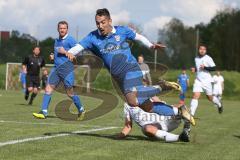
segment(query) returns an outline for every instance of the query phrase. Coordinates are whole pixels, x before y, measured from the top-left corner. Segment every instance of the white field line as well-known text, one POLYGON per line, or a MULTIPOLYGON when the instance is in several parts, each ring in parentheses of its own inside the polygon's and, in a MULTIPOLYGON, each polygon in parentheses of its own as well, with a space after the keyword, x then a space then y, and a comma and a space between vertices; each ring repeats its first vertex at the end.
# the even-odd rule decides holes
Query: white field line
POLYGON ((16 121, 12 121, 0 120, 0 123, 9 123, 22 124, 37 125, 76 125, 84 127, 101 127, 103 126, 93 125, 88 125, 78 124, 74 124, 68 123, 70 124, 58 123, 53 123, 39 122, 26 122, 16 121))
POLYGON ((0 142, 0 147, 2 147, 8 145, 17 144, 31 141, 44 140, 53 138, 58 137, 68 136, 73 134, 86 133, 95 132, 104 130, 108 130, 118 128, 120 127, 102 127, 104 128, 92 129, 79 131, 75 131, 70 133, 66 133, 58 134, 50 136, 42 136, 29 138, 14 140, 4 142, 0 142))

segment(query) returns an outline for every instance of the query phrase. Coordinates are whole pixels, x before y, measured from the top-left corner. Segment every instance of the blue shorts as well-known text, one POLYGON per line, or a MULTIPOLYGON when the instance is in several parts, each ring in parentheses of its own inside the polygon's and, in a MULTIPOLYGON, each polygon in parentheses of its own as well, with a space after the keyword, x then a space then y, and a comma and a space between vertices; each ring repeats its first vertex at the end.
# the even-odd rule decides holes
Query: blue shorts
POLYGON ((143 81, 142 83, 143 78, 142 73, 141 71, 133 71, 130 70, 126 72, 121 74, 122 75, 114 76, 112 77, 115 79, 123 94, 127 94, 127 93, 131 92, 139 86, 143 86, 143 81))
POLYGON ((22 79, 21 78, 21 83, 22 85, 26 85, 26 78, 22 79))
POLYGON ((153 109, 151 110, 155 113, 160 114, 158 115, 170 116, 174 116, 174 112, 172 108, 173 107, 169 105, 161 102, 154 102, 153 109))
POLYGON ((74 64, 73 66, 72 62, 65 62, 65 63, 57 67, 52 68, 52 69, 49 75, 48 79, 47 84, 54 86, 57 86, 61 83, 59 82, 63 82, 65 88, 69 88, 73 87, 74 83, 75 76, 74 75, 74 64))

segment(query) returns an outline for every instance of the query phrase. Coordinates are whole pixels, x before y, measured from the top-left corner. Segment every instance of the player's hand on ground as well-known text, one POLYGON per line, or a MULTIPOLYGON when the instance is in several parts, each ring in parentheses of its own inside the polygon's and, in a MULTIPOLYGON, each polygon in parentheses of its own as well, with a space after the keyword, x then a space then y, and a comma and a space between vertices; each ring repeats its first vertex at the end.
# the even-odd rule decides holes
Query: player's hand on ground
POLYGON ((124 133, 120 132, 121 133, 117 133, 115 136, 116 141, 117 140, 121 140, 126 138, 127 137, 124 133))
POLYGON ((152 45, 151 48, 155 49, 159 49, 166 48, 166 45, 162 44, 158 44, 156 43, 152 45))

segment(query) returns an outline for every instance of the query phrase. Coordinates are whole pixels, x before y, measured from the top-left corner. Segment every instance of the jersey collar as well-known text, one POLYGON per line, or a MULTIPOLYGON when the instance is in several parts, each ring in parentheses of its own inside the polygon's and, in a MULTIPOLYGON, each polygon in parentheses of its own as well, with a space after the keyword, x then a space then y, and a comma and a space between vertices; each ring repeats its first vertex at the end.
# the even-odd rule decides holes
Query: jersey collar
MULTIPOLYGON (((112 30, 107 36, 111 35, 112 34, 116 33, 116 29, 113 25, 112 30)), ((98 28, 98 34, 101 35, 101 33, 98 28)))
POLYGON ((61 38, 60 37, 58 38, 63 40, 67 38, 68 34, 65 35, 65 36, 61 38))

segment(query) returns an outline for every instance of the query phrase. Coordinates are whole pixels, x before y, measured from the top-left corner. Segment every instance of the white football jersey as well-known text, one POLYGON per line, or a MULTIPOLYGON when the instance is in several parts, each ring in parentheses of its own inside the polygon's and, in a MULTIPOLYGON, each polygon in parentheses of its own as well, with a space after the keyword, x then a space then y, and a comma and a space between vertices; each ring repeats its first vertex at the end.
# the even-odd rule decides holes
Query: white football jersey
POLYGON ((181 121, 179 120, 172 119, 172 117, 170 116, 165 116, 159 115, 156 113, 151 113, 143 111, 141 108, 137 107, 132 107, 125 103, 124 106, 124 117, 129 121, 133 120, 138 126, 143 127, 146 125, 151 124, 159 124, 157 125, 161 126, 161 130, 167 131, 171 131, 177 128, 181 121))
POLYGON ((224 80, 223 76, 219 75, 221 76, 214 75, 213 78, 214 83, 213 88, 213 90, 218 90, 222 91, 223 87, 222 89, 222 84, 224 81, 224 80))
POLYGON ((211 75, 209 71, 200 69, 200 66, 203 65, 206 67, 214 67, 216 66, 213 60, 210 56, 206 55, 205 55, 201 57, 199 56, 198 55, 195 59, 196 73, 196 77, 199 81, 204 82, 213 82, 212 76, 211 75))

